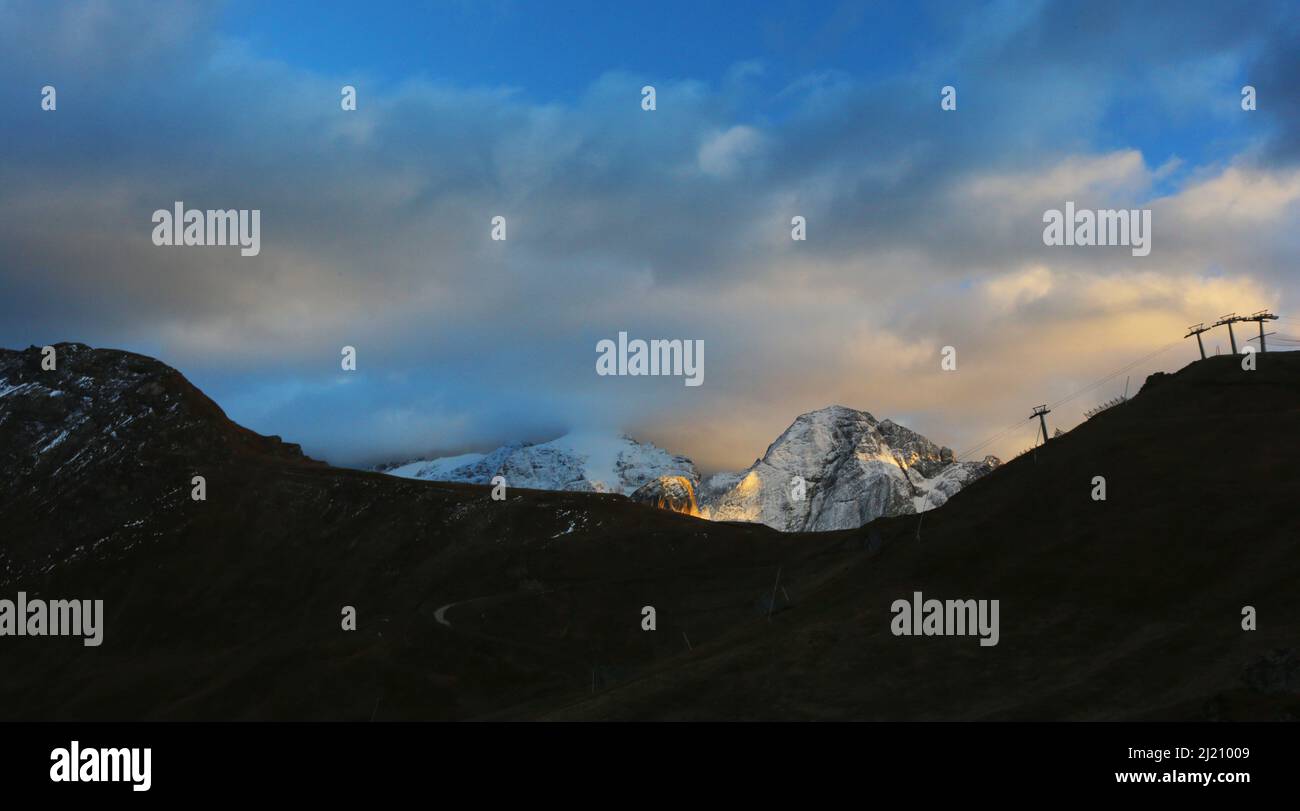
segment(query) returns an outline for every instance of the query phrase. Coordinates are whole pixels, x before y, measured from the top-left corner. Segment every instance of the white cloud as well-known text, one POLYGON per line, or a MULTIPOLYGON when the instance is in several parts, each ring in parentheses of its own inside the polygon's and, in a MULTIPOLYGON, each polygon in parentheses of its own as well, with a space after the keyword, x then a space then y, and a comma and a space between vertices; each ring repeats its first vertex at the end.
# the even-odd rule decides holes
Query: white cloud
POLYGON ((698 164, 701 171, 707 174, 722 177, 729 177, 741 170, 742 166, 760 153, 763 143, 763 139, 760 133, 752 127, 744 125, 737 125, 728 129, 708 134, 698 150, 698 164))
MULTIPOLYGON (((0 279, 0 331, 16 344, 107 335, 106 343, 161 348, 166 360, 238 386, 256 375, 301 375, 306 383, 283 391, 272 415, 252 409, 255 396, 231 400, 262 430, 305 440, 310 451, 342 462, 372 441, 387 451, 510 440, 547 425, 608 417, 711 466, 744 467, 799 413, 835 402, 908 419, 939 443, 965 446, 1132 358, 1180 338, 1186 323, 1295 301, 1296 215, 1300 172, 1234 162, 1198 167, 1168 197, 1150 198, 1183 173, 1173 161, 1153 170, 1138 149, 1091 150, 1084 128, 1102 114, 1076 100, 1048 109, 1010 103, 989 116, 963 84, 960 118, 940 119, 933 87, 863 81, 841 73, 772 78, 781 116, 737 122, 732 85, 755 85, 754 67, 740 65, 719 83, 658 81, 660 109, 649 115, 637 107, 644 76, 600 75, 573 102, 549 102, 520 89, 451 87, 419 79, 391 85, 326 75, 258 58, 249 46, 196 38, 193 53, 166 78, 87 74, 81 121, 96 125, 66 131, 55 161, 38 131, 17 130, 0 195, 0 279), (706 339, 707 383, 700 389, 595 379, 593 341, 618 333, 706 339), (175 201, 263 210, 263 253, 246 263, 219 250, 169 251, 148 243, 150 211, 175 201), (1044 248, 1041 212, 1071 199, 1082 205, 1154 208, 1153 254, 1139 261, 1123 252, 1044 248), (333 376, 344 344, 358 346, 366 386, 316 386, 311 375, 333 376), (357 113, 338 110, 338 87, 355 82, 361 94, 357 113), (507 243, 488 241, 488 219, 500 212, 510 221, 507 243), (958 347, 959 372, 941 373, 938 352, 945 344, 958 347), (793 214, 808 216, 808 242, 789 240, 793 214), (238 116, 224 100, 231 85, 240 87, 238 116)), ((90 6, 64 36, 103 43, 102 21, 90 6)), ((1015 96, 1020 76, 985 87, 986 99, 1015 96)), ((1190 358, 1191 343, 1156 361, 1164 369, 1190 358)), ((1060 88, 1048 72, 1037 79, 1044 98, 1060 88)))

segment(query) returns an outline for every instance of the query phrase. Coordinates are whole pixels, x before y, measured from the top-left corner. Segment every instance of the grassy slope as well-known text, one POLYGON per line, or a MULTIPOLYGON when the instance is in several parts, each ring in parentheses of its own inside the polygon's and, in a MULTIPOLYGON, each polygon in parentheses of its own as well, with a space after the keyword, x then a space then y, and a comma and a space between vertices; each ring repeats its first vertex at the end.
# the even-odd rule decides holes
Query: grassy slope
MULTIPOLYGON (((492 502, 487 488, 420 482, 306 464, 288 454, 213 450, 222 443, 159 435, 170 450, 141 466, 125 458, 58 488, 57 512, 38 502, 10 499, 0 510, 10 549, 84 544, 111 533, 112 542, 49 573, 0 583, 0 591, 106 600, 106 644, 89 649, 70 639, 0 639, 0 718, 977 718, 1284 717, 1300 704, 1296 693, 1247 690, 1242 671, 1274 647, 1296 648, 1300 620, 1296 448, 1300 354, 1261 357, 1258 372, 1241 373, 1232 358, 1213 358, 1149 383, 1140 396, 995 472, 924 518, 918 542, 916 517, 879 521, 859 531, 785 536, 765 528, 703 522, 602 495, 513 490, 506 502, 492 502), (934 598, 989 597, 1001 600, 1001 644, 982 649, 973 638, 895 638, 889 632, 889 604, 915 590, 934 598), (209 501, 195 504, 177 486, 199 468, 208 476, 209 501), (1239 611, 1247 603, 1259 609, 1260 631, 1242 632, 1239 611), (341 606, 357 606, 360 631, 339 630, 341 606), (1090 499, 1092 475, 1107 476, 1109 499, 1101 504, 1090 499), (658 608, 658 631, 641 631, 641 606, 658 608), (103 508, 102 488, 117 482, 116 508, 103 508), (782 578, 775 606, 768 603, 778 568, 782 578)), ((234 427, 191 397, 209 429, 223 435, 234 427)))

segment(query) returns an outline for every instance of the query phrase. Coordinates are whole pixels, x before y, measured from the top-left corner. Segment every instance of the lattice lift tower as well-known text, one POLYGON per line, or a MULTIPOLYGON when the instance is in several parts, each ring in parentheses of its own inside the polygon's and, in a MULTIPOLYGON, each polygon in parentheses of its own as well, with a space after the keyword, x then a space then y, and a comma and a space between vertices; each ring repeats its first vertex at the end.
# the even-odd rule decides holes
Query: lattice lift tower
POLYGON ((1259 329, 1260 352, 1266 352, 1264 325, 1265 320, 1275 320, 1279 317, 1266 310, 1261 310, 1249 316, 1239 318, 1240 321, 1258 321, 1259 329))
POLYGON ((1210 327, 1216 327, 1226 325, 1229 330, 1232 355, 1239 354, 1235 340, 1235 335, 1232 326, 1233 323, 1241 321, 1250 320, 1244 317, 1238 316, 1234 312, 1223 316, 1214 324, 1210 327))
POLYGON ((1201 334, 1213 328, 1213 326, 1206 327, 1203 322, 1188 327, 1188 333, 1183 337, 1186 338, 1195 335, 1198 342, 1198 347, 1200 352, 1200 356, 1202 360, 1206 359, 1206 354, 1202 339, 1201 334))
POLYGON ((1048 441, 1049 436, 1045 420, 1045 415, 1052 412, 1045 404, 1034 408, 1030 418, 1036 416, 1040 419, 1040 423, 1043 437, 1044 445, 1048 441))

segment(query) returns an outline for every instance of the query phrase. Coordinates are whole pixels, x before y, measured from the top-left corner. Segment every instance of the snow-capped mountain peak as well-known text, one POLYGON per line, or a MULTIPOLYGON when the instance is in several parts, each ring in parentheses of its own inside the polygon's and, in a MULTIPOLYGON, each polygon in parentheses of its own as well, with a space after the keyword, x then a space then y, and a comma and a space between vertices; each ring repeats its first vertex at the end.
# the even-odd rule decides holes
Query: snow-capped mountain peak
POLYGON ((977 463, 954 461, 953 452, 892 421, 879 421, 867 412, 836 405, 800 415, 750 468, 740 473, 714 474, 701 487, 701 513, 711 519, 756 521, 787 531, 813 531, 857 527, 879 516, 915 513, 938 506, 963 486, 999 464, 994 456, 977 463))
POLYGON ((663 476, 682 476, 697 484, 700 476, 693 463, 685 457, 674 455, 652 444, 639 442, 624 435, 582 430, 542 443, 512 443, 485 454, 469 454, 410 462, 384 470, 389 474, 410 478, 488 484, 497 475, 503 476, 510 487, 601 492, 628 495, 647 483, 663 476))
POLYGON ((765 454, 745 471, 716 473, 703 481, 691 460, 620 434, 578 430, 545 443, 513 443, 491 451, 416 461, 385 469, 389 474, 411 478, 489 484, 500 474, 510 487, 603 492, 634 496, 640 501, 713 519, 760 522, 784 531, 817 531, 858 527, 876 517, 915 513, 937 507, 971 481, 991 471, 1000 462, 992 456, 978 462, 957 462, 951 451, 888 419, 881 421, 866 411, 835 405, 800 415, 768 448, 765 454))

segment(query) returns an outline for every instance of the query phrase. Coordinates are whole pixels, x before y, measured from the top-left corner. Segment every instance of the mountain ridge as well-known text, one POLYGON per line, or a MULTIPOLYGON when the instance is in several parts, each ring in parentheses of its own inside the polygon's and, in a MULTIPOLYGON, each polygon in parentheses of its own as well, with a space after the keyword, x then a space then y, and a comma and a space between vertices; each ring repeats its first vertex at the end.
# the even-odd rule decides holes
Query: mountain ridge
POLYGON ((856 528, 879 516, 908 514, 935 508, 968 483, 992 470, 1000 461, 989 455, 980 462, 957 462, 952 451, 888 419, 879 421, 869 413, 836 404, 799 415, 748 469, 738 472, 722 471, 703 478, 689 458, 622 435, 596 436, 574 432, 544 443, 510 443, 485 454, 467 454, 379 466, 381 472, 412 478, 485 484, 502 475, 508 485, 542 489, 614 492, 651 504, 691 505, 691 509, 673 509, 713 520, 752 521, 783 531, 822 531, 856 528), (601 455, 618 458, 618 463, 590 461, 591 448, 602 448, 601 455), (680 494, 678 478, 684 479, 690 493, 680 494), (792 491, 797 476, 805 483, 792 491))
POLYGON ((485 454, 474 453, 408 462, 401 465, 385 465, 375 469, 390 475, 419 479, 488 484, 497 476, 503 476, 509 485, 534 489, 599 492, 629 495, 650 481, 663 476, 682 476, 697 484, 700 477, 692 461, 649 443, 640 442, 626 435, 573 431, 549 441, 536 443, 522 442, 509 443, 485 454))
POLYGON ((1300 719, 1297 643, 1300 516, 1293 507, 1300 480, 1293 449, 1300 436, 1300 354, 1261 353, 1255 371, 1242 371, 1237 357, 1214 357, 1147 380, 1137 396, 991 471, 924 516, 882 517, 857 530, 784 534, 761 525, 703 521, 603 493, 518 490, 495 502, 489 486, 412 480, 306 462, 271 438, 251 439, 183 390, 160 364, 123 383, 123 354, 91 349, 60 358, 60 374, 84 377, 75 407, 57 402, 71 395, 39 368, 39 352, 0 350, 6 393, 0 396, 0 461, 24 478, 0 492, 0 595, 104 600, 104 644, 90 649, 75 639, 1 638, 0 716, 9 719, 937 719, 1300 719), (928 597, 1001 600, 1001 642, 985 649, 969 638, 892 636, 890 603, 920 590, 928 597), (191 500, 190 479, 206 476, 207 501, 191 500), (357 631, 340 630, 342 607, 357 611, 357 631), (657 631, 641 629, 644 606, 657 607, 657 631), (1242 629, 1243 605, 1258 611, 1258 629, 1242 629), (65 428, 88 414, 92 419, 40 454, 65 428), (1092 498, 1098 474, 1107 481, 1107 500, 1092 498))
POLYGON ((717 520, 753 520, 783 531, 824 531, 859 527, 879 517, 905 515, 934 509, 966 485, 993 470, 1001 462, 990 455, 980 462, 957 462, 951 449, 937 445, 921 435, 888 419, 881 421, 866 411, 836 405, 801 414, 768 448, 764 455, 745 471, 709 478, 701 509, 717 520))

